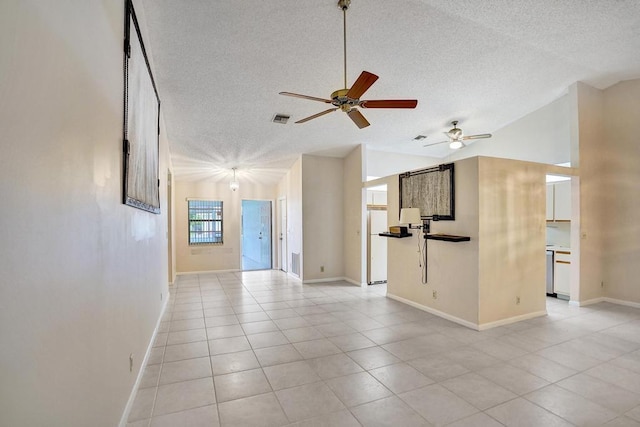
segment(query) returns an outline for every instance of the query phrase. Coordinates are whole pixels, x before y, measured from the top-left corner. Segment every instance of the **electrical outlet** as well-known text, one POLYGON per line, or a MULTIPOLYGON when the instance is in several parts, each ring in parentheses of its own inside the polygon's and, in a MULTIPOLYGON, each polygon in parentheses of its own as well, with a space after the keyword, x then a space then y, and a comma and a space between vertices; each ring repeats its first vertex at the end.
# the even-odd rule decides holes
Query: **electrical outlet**
POLYGON ((325 271, 325 267, 324 266, 320 266, 320 272, 324 272, 325 271))
POLYGON ((519 305, 520 303, 520 298, 518 295, 516 298, 516 305, 519 305))
POLYGON ((433 299, 437 299, 437 291, 434 290, 432 293, 433 299))
POLYGON ((132 352, 131 354, 130 352, 129 360, 129 364, 130 372, 132 372, 133 368, 134 357, 132 352))

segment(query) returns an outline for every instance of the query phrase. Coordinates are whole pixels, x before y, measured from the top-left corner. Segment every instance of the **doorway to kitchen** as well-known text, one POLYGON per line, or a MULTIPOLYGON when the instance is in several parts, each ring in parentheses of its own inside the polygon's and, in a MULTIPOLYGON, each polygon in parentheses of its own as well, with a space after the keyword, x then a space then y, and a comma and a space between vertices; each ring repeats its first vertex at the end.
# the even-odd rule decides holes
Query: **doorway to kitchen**
POLYGON ((379 233, 387 231, 387 185, 381 185, 379 186, 367 188, 366 192, 367 202, 367 285, 383 284, 387 284, 387 241, 385 237, 379 236, 379 233))
POLYGON ((271 226, 272 228, 271 214, 272 210, 271 201, 255 200, 242 200, 242 271, 255 270, 263 270, 272 268, 272 249, 271 226))
POLYGON ((573 193, 579 189, 575 177, 549 174, 546 176, 547 186, 546 222, 546 295, 564 300, 574 300, 578 295, 572 285, 576 280, 577 271, 575 262, 579 253, 579 240, 576 235, 579 231, 577 221, 579 212, 575 202, 579 200, 573 193))

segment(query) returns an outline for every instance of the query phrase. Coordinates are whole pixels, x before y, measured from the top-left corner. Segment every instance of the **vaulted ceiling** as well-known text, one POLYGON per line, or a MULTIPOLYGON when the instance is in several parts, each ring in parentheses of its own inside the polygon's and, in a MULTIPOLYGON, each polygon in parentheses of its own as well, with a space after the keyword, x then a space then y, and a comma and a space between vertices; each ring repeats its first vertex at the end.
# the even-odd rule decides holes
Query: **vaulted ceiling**
MULTIPOLYGON (((636 0, 353 0, 347 14, 347 81, 350 86, 364 69, 380 77, 362 99, 418 98, 418 107, 412 110, 362 109, 372 126, 360 129, 340 110, 301 125, 292 122, 327 109, 327 104, 278 95, 281 90, 325 98, 343 86, 343 21, 336 0, 186 0, 140 0, 135 2, 147 33, 147 45, 161 100, 176 175, 184 179, 225 178, 233 166, 257 180, 271 182, 277 180, 301 152, 342 156, 361 143, 378 150, 442 157, 450 151, 446 144, 424 148, 425 143, 441 141, 452 120, 459 120, 466 134, 491 133, 563 95, 571 84, 578 80, 603 89, 619 81, 640 77, 640 2, 636 0), (286 125, 271 122, 276 112, 292 116, 286 125), (424 141, 412 140, 419 134, 428 136, 424 141)), ((490 144, 490 139, 475 144, 490 144)))

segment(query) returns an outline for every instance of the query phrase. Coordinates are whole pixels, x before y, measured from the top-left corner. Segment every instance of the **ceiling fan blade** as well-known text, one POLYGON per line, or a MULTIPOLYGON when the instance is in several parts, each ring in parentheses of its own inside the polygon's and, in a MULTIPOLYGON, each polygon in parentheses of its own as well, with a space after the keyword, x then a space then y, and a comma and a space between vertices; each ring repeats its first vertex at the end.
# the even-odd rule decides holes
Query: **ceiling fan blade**
POLYGON ((288 92, 279 92, 280 95, 284 95, 287 96, 300 98, 309 100, 322 102, 327 103, 331 103, 332 101, 331 100, 315 97, 299 94, 288 92))
POLYGON ((339 108, 331 108, 316 114, 302 119, 295 122, 295 123, 299 124, 300 123, 304 123, 311 120, 319 117, 334 111, 338 109, 339 108))
POLYGON ((427 147, 441 144, 445 143, 449 143, 450 141, 448 140, 446 141, 442 141, 434 143, 423 145, 423 147, 427 147))
POLYGON ((462 140, 469 140, 478 139, 489 138, 493 135, 489 134, 477 134, 479 135, 474 135, 466 136, 462 137, 462 140))
POLYGON ((370 124, 364 116, 356 109, 352 109, 346 113, 348 114, 348 115, 357 126, 361 129, 370 125, 370 124))
POLYGON ((417 107, 417 100, 412 100, 407 99, 403 100, 375 100, 361 101, 360 107, 365 108, 406 108, 411 109, 417 107))
POLYGON ((353 85, 349 90, 345 96, 352 99, 359 99, 370 87, 378 78, 378 76, 367 71, 363 71, 353 85))

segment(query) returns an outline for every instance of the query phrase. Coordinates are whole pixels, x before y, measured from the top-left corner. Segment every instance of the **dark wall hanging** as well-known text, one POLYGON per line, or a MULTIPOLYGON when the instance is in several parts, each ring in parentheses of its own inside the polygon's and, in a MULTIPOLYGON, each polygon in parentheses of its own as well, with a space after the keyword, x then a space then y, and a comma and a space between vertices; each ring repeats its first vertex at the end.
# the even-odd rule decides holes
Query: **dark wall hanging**
POLYGON ((400 208, 420 208, 421 219, 440 220, 455 220, 455 206, 454 163, 449 163, 430 168, 408 172, 399 175, 399 180, 400 208))
POLYGON ((154 213, 160 213, 159 186, 159 124, 160 102, 135 13, 131 0, 125 0, 124 80, 124 110, 123 143, 124 159, 123 195, 124 204, 154 213))

